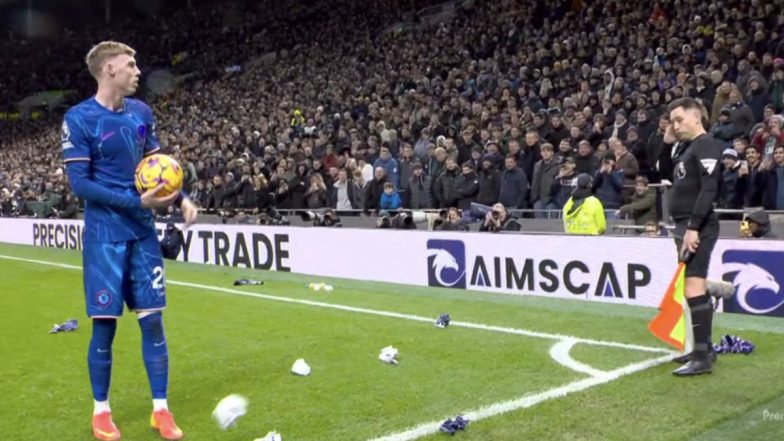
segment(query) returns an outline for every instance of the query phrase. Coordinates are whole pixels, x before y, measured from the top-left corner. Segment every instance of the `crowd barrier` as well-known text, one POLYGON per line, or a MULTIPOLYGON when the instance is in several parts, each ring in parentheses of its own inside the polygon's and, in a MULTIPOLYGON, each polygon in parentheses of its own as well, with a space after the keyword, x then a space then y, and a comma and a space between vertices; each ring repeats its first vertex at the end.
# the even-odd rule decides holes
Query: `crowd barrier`
MULTIPOLYGON (((639 237, 608 237, 512 234, 504 235, 422 231, 347 229, 208 224, 197 224, 185 232, 185 244, 177 260, 206 264, 298 273, 319 276, 448 288, 529 296, 538 296, 653 307, 658 305, 676 268, 676 251, 672 239, 639 237)), ((731 281, 738 289, 732 300, 718 306, 720 310, 753 314, 784 316, 784 241, 719 240, 712 255, 709 277, 731 281)), ((82 249, 83 221, 0 218, 0 242, 58 248, 82 249)), ((157 224, 161 236, 166 225, 157 224)))

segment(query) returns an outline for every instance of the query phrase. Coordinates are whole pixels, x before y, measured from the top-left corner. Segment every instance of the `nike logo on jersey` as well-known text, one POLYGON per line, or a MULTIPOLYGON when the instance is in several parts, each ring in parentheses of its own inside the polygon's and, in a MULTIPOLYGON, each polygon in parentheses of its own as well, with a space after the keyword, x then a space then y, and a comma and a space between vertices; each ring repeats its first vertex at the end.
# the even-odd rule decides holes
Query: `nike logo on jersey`
POLYGON ((102 142, 112 137, 112 136, 117 132, 113 131, 101 135, 100 140, 102 142))

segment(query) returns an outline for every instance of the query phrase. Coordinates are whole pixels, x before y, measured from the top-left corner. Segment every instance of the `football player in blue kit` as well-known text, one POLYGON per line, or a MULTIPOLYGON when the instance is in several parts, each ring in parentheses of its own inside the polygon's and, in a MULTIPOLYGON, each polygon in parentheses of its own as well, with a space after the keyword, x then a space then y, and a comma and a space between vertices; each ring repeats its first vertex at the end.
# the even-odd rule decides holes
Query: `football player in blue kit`
POLYGON ((61 144, 69 182, 76 196, 85 202, 83 250, 83 274, 87 313, 93 323, 88 355, 88 367, 94 402, 92 426, 94 436, 101 440, 119 440, 122 436, 113 421, 108 399, 112 362, 112 346, 117 324, 125 305, 137 315, 142 335, 142 352, 153 399, 152 425, 164 439, 179 440, 184 435, 176 425, 167 404, 168 374, 168 352, 161 313, 166 305, 164 270, 152 209, 177 204, 181 209, 188 226, 196 221, 197 208, 182 192, 164 196, 157 195, 162 185, 140 195, 134 184, 136 166, 144 157, 160 150, 153 113, 145 103, 128 97, 136 92, 140 74, 133 49, 123 43, 104 41, 93 47, 86 56, 86 63, 98 86, 96 95, 72 107, 66 114, 62 127, 61 144))

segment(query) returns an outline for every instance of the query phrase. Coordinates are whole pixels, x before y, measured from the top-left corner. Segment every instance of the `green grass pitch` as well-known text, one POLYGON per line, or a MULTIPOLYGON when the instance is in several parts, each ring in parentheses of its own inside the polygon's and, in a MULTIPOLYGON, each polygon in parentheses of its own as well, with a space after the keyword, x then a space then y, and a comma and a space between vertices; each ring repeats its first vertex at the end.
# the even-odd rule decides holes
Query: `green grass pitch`
MULTIPOLYGON (((714 374, 690 379, 672 377, 674 364, 666 362, 558 397, 547 396, 551 391, 592 377, 556 362, 549 353, 558 340, 486 329, 485 325, 666 349, 647 332, 646 325, 655 311, 647 308, 321 278, 174 262, 166 264, 168 307, 164 315, 171 362, 169 404, 188 440, 250 441, 276 429, 286 441, 341 441, 382 439, 402 441, 406 430, 420 428, 425 441, 449 438, 426 428, 428 423, 526 397, 546 396, 533 404, 503 413, 492 412, 452 438, 466 440, 780 440, 784 422, 763 415, 784 414, 784 320, 734 315, 717 315, 714 341, 719 335, 737 334, 758 345, 754 355, 721 355, 714 374), (249 397, 249 413, 228 431, 220 431, 209 416, 217 401, 233 392, 249 397), (479 324, 438 329, 420 317, 434 318, 447 311, 455 321, 479 324), (395 345, 401 352, 401 365, 389 366, 376 359, 381 347, 395 345), (314 369, 310 377, 296 377, 288 371, 296 358, 304 358, 314 369), (264 286, 233 287, 234 280, 245 276, 265 280, 264 286), (333 292, 311 291, 305 286, 313 280, 334 284, 333 292), (244 296, 236 292, 257 293, 262 297, 244 296)), ((84 315, 81 270, 44 264, 82 265, 79 252, 0 244, 0 333, 2 337, 0 440, 89 440, 92 402, 85 365, 91 325, 84 315), (73 317, 80 320, 78 332, 48 335, 51 325, 73 317)), ((159 440, 149 427, 150 394, 141 358, 140 332, 134 316, 127 313, 120 321, 114 348, 114 368, 110 396, 113 414, 125 440, 159 440)), ((571 348, 572 359, 606 373, 659 357, 664 354, 582 343, 571 348)))

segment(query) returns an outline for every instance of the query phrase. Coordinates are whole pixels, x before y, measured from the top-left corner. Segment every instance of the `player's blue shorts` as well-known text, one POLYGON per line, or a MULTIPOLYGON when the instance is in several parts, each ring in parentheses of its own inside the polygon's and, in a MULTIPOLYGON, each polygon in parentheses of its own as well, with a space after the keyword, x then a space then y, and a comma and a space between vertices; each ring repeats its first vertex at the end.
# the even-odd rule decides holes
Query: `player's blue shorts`
POLYGON ((109 317, 113 318, 121 316, 123 312, 123 305, 127 304, 129 310, 140 311, 153 311, 163 309, 166 305, 164 271, 160 248, 157 236, 151 235, 144 239, 119 242, 85 242, 83 248, 83 268, 87 315, 94 318, 109 317))

